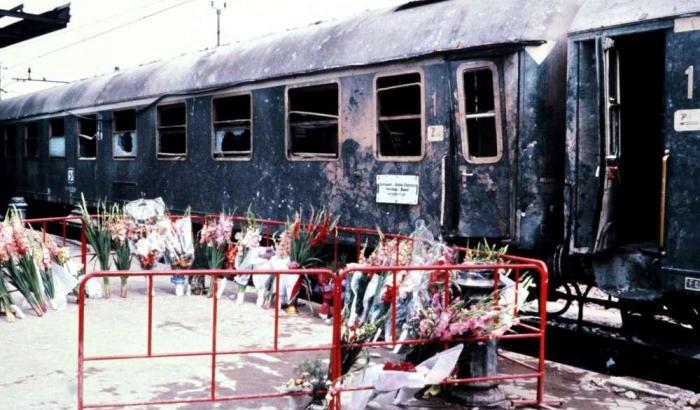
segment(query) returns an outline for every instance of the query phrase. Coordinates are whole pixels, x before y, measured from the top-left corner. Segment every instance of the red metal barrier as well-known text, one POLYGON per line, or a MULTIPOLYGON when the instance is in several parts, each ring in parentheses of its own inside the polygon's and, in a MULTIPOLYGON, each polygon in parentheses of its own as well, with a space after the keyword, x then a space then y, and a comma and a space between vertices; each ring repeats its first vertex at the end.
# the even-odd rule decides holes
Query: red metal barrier
MULTIPOLYGON (((540 261, 516 257, 506 257, 504 263, 486 265, 482 264, 469 264, 402 267, 404 266, 346 268, 339 273, 337 283, 339 284, 348 279, 348 275, 355 272, 372 274, 384 272, 392 274, 392 284, 396 290, 397 274, 414 271, 431 272, 470 271, 492 271, 494 284, 494 302, 498 303, 500 277, 504 271, 512 271, 515 284, 515 305, 513 314, 517 317, 518 293, 522 273, 528 271, 537 275, 540 283, 539 290, 539 328, 523 323, 516 323, 511 330, 502 335, 483 337, 455 338, 445 341, 446 345, 451 342, 461 342, 466 344, 489 340, 537 340, 539 351, 537 366, 535 367, 504 355, 499 356, 531 371, 526 373, 506 374, 458 379, 453 377, 444 380, 442 384, 453 385, 470 383, 524 379, 537 379, 537 390, 534 398, 513 403, 520 406, 531 405, 545 406, 544 388, 545 382, 545 340, 547 287, 548 275, 546 265, 540 261)), ((386 335, 386 341, 343 344, 341 338, 343 319, 341 311, 343 304, 334 304, 334 317, 333 341, 334 347, 331 368, 332 379, 337 381, 341 376, 342 354, 343 348, 354 347, 371 348, 383 346, 412 345, 431 343, 442 340, 430 339, 421 339, 401 340, 397 339, 397 292, 394 292, 389 311, 391 315, 391 335, 386 335)), ((332 404, 332 409, 341 409, 341 391, 370 390, 372 386, 356 387, 338 389, 339 393, 332 404)), ((451 275, 444 275, 444 306, 449 303, 451 282, 451 275)), ((341 289, 338 285, 335 298, 341 300, 341 289)))
MULTIPOLYGON (((498 293, 499 270, 512 270, 517 291, 522 276, 527 270, 537 276, 539 293, 539 328, 520 323, 516 327, 521 333, 512 332, 495 338, 502 340, 535 339, 539 345, 538 366, 533 366, 507 356, 504 359, 530 370, 530 372, 510 375, 501 374, 493 376, 464 379, 447 379, 444 384, 457 384, 518 379, 537 379, 537 390, 534 399, 518 401, 517 405, 535 405, 544 406, 546 309, 548 276, 546 264, 538 260, 506 255, 501 265, 467 264, 405 267, 399 266, 368 267, 345 269, 335 276, 329 269, 293 270, 273 272, 264 271, 208 270, 121 271, 95 272, 84 276, 80 284, 79 303, 78 401, 78 409, 113 407, 121 407, 152 404, 169 404, 198 403, 283 397, 297 394, 274 393, 220 397, 216 395, 215 380, 216 356, 257 353, 278 353, 300 351, 329 351, 331 356, 331 375, 334 381, 340 377, 340 360, 343 348, 349 346, 341 344, 343 293, 342 284, 348 273, 359 271, 370 273, 387 272, 392 273, 392 283, 396 289, 398 272, 413 271, 494 270, 494 292, 498 293), (218 297, 212 297, 212 351, 159 354, 153 351, 152 331, 153 311, 152 285, 154 276, 191 275, 216 276, 236 274, 247 274, 258 275, 272 273, 277 276, 275 293, 279 294, 279 274, 333 275, 335 286, 333 297, 333 339, 331 345, 322 345, 304 348, 279 348, 278 340, 279 305, 275 303, 275 328, 272 348, 231 351, 218 351, 216 347, 216 328, 218 297), (167 400, 114 404, 87 404, 83 403, 84 365, 85 361, 96 361, 194 356, 212 356, 211 392, 209 397, 180 400, 167 400), (85 284, 90 278, 103 277, 148 276, 148 327, 146 353, 134 355, 84 357, 84 334, 85 284)), ((333 238, 329 240, 334 265, 338 267, 341 238, 354 243, 355 259, 359 260, 363 241, 372 240, 376 245, 385 240, 414 241, 410 236, 391 234, 380 235, 375 229, 348 227, 338 227, 333 238)), ((392 301, 392 330, 390 340, 350 345, 370 348, 380 346, 407 345, 433 342, 429 340, 408 340, 398 341, 396 331, 396 295, 392 301)), ((31 224, 40 224, 45 232, 49 223, 61 224, 62 243, 67 243, 67 222, 74 221, 81 223, 78 216, 26 220, 31 224)), ((274 229, 284 226, 285 222, 263 219, 258 219, 268 244, 274 229)), ((80 244, 83 272, 87 272, 88 248, 85 233, 81 228, 80 244)), ((474 343, 485 338, 453 339, 452 342, 474 343)), ((199 222, 217 215, 192 215, 193 220, 199 222)), ((338 410, 341 404, 340 395, 330 405, 338 410)), ((238 224, 242 224, 246 218, 236 215, 233 220, 238 224)), ((463 256, 470 250, 456 247, 459 256, 463 256)), ((445 275, 446 284, 445 289, 449 289, 450 275, 445 275)), ((342 391, 369 389, 369 385, 342 391)), ((396 246, 396 261, 400 247, 396 246)))
POLYGON ((139 406, 180 404, 275 398, 298 395, 303 393, 265 393, 230 396, 217 396, 216 379, 217 357, 225 355, 239 355, 260 353, 273 354, 310 351, 325 351, 332 352, 334 345, 322 345, 298 347, 279 347, 279 303, 274 303, 274 327, 272 347, 268 348, 223 351, 217 349, 217 314, 218 308, 217 281, 213 280, 212 313, 212 331, 211 350, 194 352, 154 353, 152 332, 153 324, 153 278, 158 276, 189 275, 198 275, 209 276, 213 279, 217 276, 237 274, 266 275, 275 275, 275 293, 279 296, 280 276, 285 274, 318 276, 320 278, 330 278, 334 276, 332 272, 326 269, 296 269, 292 270, 274 271, 214 270, 173 270, 151 271, 104 271, 87 274, 81 281, 79 287, 78 362, 78 373, 77 391, 78 409, 139 406), (208 398, 193 398, 114 403, 84 403, 85 362, 160 358, 193 357, 198 356, 211 356, 211 372, 208 398), (123 277, 125 276, 144 276, 148 278, 147 296, 148 300, 147 315, 147 340, 144 354, 90 356, 85 356, 85 317, 86 283, 91 279, 102 277, 123 277))

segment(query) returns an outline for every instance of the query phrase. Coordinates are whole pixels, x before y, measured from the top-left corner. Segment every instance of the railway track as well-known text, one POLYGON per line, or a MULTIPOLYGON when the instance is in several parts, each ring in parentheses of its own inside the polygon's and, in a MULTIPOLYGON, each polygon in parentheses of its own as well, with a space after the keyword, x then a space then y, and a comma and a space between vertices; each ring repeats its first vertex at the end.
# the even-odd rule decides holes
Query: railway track
MULTIPOLYGON (((623 328, 609 324, 586 322, 581 322, 574 318, 559 317, 548 320, 546 345, 547 359, 600 373, 618 376, 631 376, 695 391, 700 391, 700 337, 697 332, 662 318, 647 319, 623 328)), ((509 350, 536 356, 536 346, 504 342, 503 347, 509 350)), ((533 325, 538 325, 536 319, 527 321, 533 325)))

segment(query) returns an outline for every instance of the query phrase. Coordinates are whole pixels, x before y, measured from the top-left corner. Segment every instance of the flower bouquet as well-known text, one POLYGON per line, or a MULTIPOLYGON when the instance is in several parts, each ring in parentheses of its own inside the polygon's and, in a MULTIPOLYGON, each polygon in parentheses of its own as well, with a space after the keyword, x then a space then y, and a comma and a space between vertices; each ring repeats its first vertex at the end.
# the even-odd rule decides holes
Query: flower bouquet
MULTIPOLYGON (((293 221, 286 224, 285 230, 280 236, 277 246, 279 248, 276 256, 280 259, 289 258, 288 269, 306 268, 318 266, 324 264, 320 257, 324 246, 330 234, 335 230, 338 218, 333 218, 332 214, 324 209, 318 212, 312 209, 308 223, 302 223, 303 215, 301 211, 296 213, 293 221)), ((301 288, 305 286, 307 294, 311 294, 312 288, 309 279, 300 275, 281 275, 280 282, 280 291, 285 297, 279 297, 281 303, 286 302, 288 313, 296 313, 295 303, 301 288)))
POLYGON ((361 344, 372 340, 378 331, 387 319, 387 314, 372 322, 367 322, 359 326, 354 324, 350 325, 344 323, 341 332, 341 344, 344 345, 341 354, 341 374, 346 375, 357 361, 362 350, 361 344))
MULTIPOLYGON (((170 265, 173 270, 182 270, 190 268, 194 261, 194 247, 192 235, 192 225, 190 213, 190 208, 188 208, 182 217, 176 220, 169 218, 165 218, 162 223, 163 227, 165 242, 165 259, 170 265)), ((176 275, 170 280, 176 285, 176 295, 181 296, 184 292, 185 277, 182 275, 176 275)), ((187 294, 192 294, 188 285, 187 294)))
MULTIPOLYGON (((231 239, 233 228, 233 216, 222 211, 216 219, 208 219, 199 233, 199 244, 205 248, 207 263, 209 269, 221 269, 223 266, 227 249, 231 243, 231 239)), ((217 297, 221 297, 225 288, 226 278, 224 277, 221 284, 218 288, 217 297)), ((209 296, 212 296, 215 284, 219 280, 215 278, 209 290, 209 296)))
POLYGON ((6 277, 5 270, 0 268, 0 310, 5 312, 6 317, 9 322, 15 322, 15 317, 22 318, 24 317, 20 309, 14 304, 8 289, 5 283, 10 281, 6 277))
MULTIPOLYGON (((79 204, 80 216, 85 234, 89 243, 93 249, 102 271, 108 271, 110 267, 111 237, 110 227, 111 221, 111 215, 107 210, 105 203, 98 203, 97 208, 97 213, 94 218, 89 214, 84 195, 81 194, 82 202, 79 204)), ((103 277, 103 296, 108 299, 111 295, 111 291, 108 277, 103 277)))
POLYGON ((51 281, 54 295, 50 302, 53 308, 57 310, 65 308, 67 301, 67 295, 71 293, 75 293, 78 282, 78 273, 79 269, 71 258, 69 247, 59 247, 50 236, 44 235, 43 241, 44 249, 48 250, 51 259, 50 263, 51 281))
POLYGON ((311 361, 306 361, 296 368, 296 377, 286 382, 281 390, 288 393, 292 393, 292 395, 288 396, 290 403, 289 409, 297 409, 326 408, 326 397, 332 384, 328 378, 328 366, 317 360, 311 361))
POLYGON ((132 251, 137 258, 143 270, 149 270, 153 269, 163 252, 165 245, 163 236, 157 227, 150 227, 140 231, 134 244, 132 251))
POLYGON ((165 219, 166 213, 165 205, 160 197, 155 199, 141 199, 130 202, 124 205, 123 212, 128 219, 131 226, 132 231, 129 237, 129 247, 132 254, 136 256, 142 269, 148 270, 152 269, 160 258, 164 251, 164 241, 161 223, 165 219))
MULTIPOLYGON (((111 216, 109 226, 111 237, 112 248, 114 252, 113 259, 116 269, 120 271, 125 271, 131 269, 132 258, 132 254, 129 247, 129 241, 134 239, 135 235, 134 227, 131 220, 116 203, 111 210, 111 216)), ((127 279, 126 275, 119 278, 121 283, 120 296, 123 298, 127 297, 127 279)))
POLYGON ((15 210, 11 211, 3 224, 2 233, 4 251, 1 256, 8 281, 17 289, 37 315, 41 316, 48 311, 47 305, 44 299, 46 289, 43 283, 41 273, 38 264, 43 257, 43 252, 33 231, 25 229, 23 219, 15 210))
MULTIPOLYGON (((236 269, 247 269, 253 266, 252 259, 258 256, 256 251, 260 246, 260 242, 262 238, 260 227, 255 221, 255 215, 251 212, 249 208, 245 215, 245 221, 241 231, 235 234, 236 244, 229 246, 229 254, 234 255, 234 264, 229 266, 236 269)), ((237 303, 240 304, 244 303, 245 292, 250 279, 251 275, 235 275, 234 280, 238 286, 237 303)))

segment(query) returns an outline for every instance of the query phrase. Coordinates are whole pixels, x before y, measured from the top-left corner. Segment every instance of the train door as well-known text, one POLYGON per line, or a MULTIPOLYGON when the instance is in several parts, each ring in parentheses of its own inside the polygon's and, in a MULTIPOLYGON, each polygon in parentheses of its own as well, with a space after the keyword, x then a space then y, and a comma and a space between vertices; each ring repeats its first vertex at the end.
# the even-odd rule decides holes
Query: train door
POLYGON ((602 161, 598 172, 602 182, 595 245, 595 251, 602 251, 616 246, 631 245, 647 249, 658 249, 659 245, 662 178, 663 144, 663 115, 664 107, 663 92, 665 67, 664 63, 665 31, 657 31, 612 38, 600 38, 598 44, 598 59, 601 72, 603 118, 602 123, 602 161))
POLYGON ((456 75, 457 119, 460 151, 457 155, 456 166, 457 189, 459 201, 458 228, 460 235, 472 237, 507 238, 510 232, 510 173, 503 120, 503 78, 500 61, 485 60, 453 63, 453 71, 456 75))

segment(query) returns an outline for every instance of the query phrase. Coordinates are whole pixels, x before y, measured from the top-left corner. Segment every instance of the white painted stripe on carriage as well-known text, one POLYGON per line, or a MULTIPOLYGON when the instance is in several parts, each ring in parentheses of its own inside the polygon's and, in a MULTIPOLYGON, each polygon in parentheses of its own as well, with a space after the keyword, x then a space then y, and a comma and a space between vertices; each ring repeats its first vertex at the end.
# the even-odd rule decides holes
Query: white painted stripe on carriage
POLYGON ((675 19, 674 24, 674 32, 679 33, 700 30, 700 16, 690 16, 692 17, 687 17, 675 19))
POLYGON ((533 46, 525 47, 525 50, 535 62, 539 65, 546 59, 553 49, 556 44, 556 41, 548 41, 538 46, 533 46))

